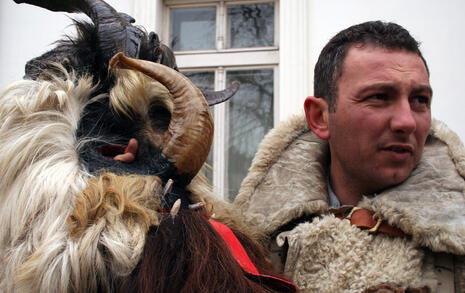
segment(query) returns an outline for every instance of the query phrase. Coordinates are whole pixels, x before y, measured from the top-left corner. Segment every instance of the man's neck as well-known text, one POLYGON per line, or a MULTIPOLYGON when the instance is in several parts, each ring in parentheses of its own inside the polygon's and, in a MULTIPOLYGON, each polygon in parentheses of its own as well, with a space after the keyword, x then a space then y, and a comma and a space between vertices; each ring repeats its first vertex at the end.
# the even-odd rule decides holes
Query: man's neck
POLYGON ((330 183, 337 197, 341 204, 342 205, 350 205, 354 206, 358 204, 358 203, 361 199, 361 194, 356 194, 351 192, 346 188, 337 188, 334 183, 330 183))
POLYGON ((342 206, 343 205, 351 205, 356 206, 361 199, 363 194, 363 190, 362 190, 355 184, 353 179, 348 177, 344 176, 343 172, 339 172, 337 166, 331 165, 330 170, 329 183, 333 191, 336 195, 342 206))

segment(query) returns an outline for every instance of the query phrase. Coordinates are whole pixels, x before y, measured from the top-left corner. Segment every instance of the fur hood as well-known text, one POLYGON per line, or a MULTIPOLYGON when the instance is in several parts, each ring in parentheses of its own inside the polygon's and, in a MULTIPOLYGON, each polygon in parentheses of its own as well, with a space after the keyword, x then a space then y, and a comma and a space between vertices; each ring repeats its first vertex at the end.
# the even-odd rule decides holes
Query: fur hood
MULTIPOLYGON (((247 222, 270 237, 279 228, 295 219, 308 215, 325 213, 328 208, 328 197, 326 179, 329 151, 327 142, 320 139, 308 129, 303 112, 282 123, 268 134, 262 142, 247 176, 244 180, 234 204, 243 211, 247 222)), ((373 211, 379 216, 411 235, 414 243, 438 252, 447 252, 461 255, 465 255, 465 199, 464 195, 465 159, 465 149, 458 136, 439 121, 433 120, 422 158, 419 164, 406 181, 399 185, 388 189, 374 196, 366 196, 358 205, 373 211)))

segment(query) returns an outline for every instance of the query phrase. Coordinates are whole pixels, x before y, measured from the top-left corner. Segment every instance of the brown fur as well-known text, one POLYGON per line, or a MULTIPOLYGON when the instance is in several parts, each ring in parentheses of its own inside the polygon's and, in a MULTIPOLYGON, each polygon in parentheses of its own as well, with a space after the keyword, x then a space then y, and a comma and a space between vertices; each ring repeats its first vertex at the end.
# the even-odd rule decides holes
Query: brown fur
POLYGON ((160 193, 161 180, 155 176, 149 176, 131 175, 119 176, 111 173, 107 173, 100 176, 91 178, 88 183, 88 186, 77 196, 75 209, 69 217, 68 222, 71 227, 70 235, 75 239, 81 236, 84 231, 90 226, 96 223, 100 218, 105 217, 111 223, 113 218, 119 217, 126 218, 128 222, 139 223, 147 231, 150 225, 158 225, 158 218, 155 211, 160 207, 159 196, 154 196, 160 193))
MULTIPOLYGON (((208 221, 208 213, 204 210, 198 211, 183 211, 173 218, 169 214, 162 219, 160 225, 149 230, 143 254, 140 262, 129 278, 125 280, 120 292, 153 292, 155 287, 157 292, 276 292, 265 284, 256 283, 245 276, 244 272, 231 253, 220 235, 216 233, 208 221)), ((262 250, 245 235, 235 231, 257 267, 260 272, 269 272, 270 264, 264 261, 262 250)))
MULTIPOLYGON (((120 176, 109 172, 90 179, 86 188, 76 197, 76 206, 67 220, 71 228, 70 235, 75 241, 81 237, 85 230, 103 220, 110 226, 117 217, 125 219, 129 225, 138 223, 147 233, 144 249, 137 266, 127 278, 122 278, 122 286, 117 284, 121 282, 116 280, 115 288, 119 288, 119 292, 153 292, 154 288, 159 292, 276 292, 265 284, 258 283, 248 278, 221 237, 212 227, 208 221, 215 211, 223 217, 223 222, 229 222, 241 243, 260 273, 274 275, 272 267, 265 259, 263 249, 246 235, 235 229, 243 229, 243 224, 233 216, 234 212, 229 210, 228 206, 202 196, 194 196, 204 200, 205 208, 196 211, 184 210, 174 217, 165 213, 160 213, 161 181, 157 176, 124 175, 120 176)), ((208 186, 201 175, 197 177, 196 184, 191 185, 192 190, 198 190, 208 186)))

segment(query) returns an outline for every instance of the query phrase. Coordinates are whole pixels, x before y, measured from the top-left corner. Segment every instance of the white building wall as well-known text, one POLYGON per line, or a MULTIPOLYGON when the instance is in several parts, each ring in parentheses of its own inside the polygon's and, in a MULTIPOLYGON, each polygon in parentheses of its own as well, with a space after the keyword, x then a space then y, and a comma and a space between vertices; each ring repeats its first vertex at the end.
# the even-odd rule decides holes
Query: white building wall
MULTIPOLYGON (((3 90, 7 85, 16 80, 21 79, 24 74, 24 67, 27 61, 44 53, 54 47, 53 43, 67 34, 73 34, 75 30, 72 26, 72 22, 71 18, 85 18, 76 14, 70 14, 53 12, 34 6, 26 4, 17 4, 12 0, 2 0, 0 3, 0 90, 3 90)), ((118 10, 130 13, 133 8, 132 1, 116 0, 108 0, 107 2, 118 10)))
MULTIPOLYGON (((465 89, 465 76, 462 72, 465 67, 465 33, 465 20, 462 16, 465 9, 465 1, 459 0, 436 1, 432 0, 394 0, 386 1, 350 0, 280 0, 280 36, 279 113, 280 121, 291 114, 300 111, 305 97, 313 93, 313 67, 324 44, 337 32, 353 24, 376 19, 396 22, 408 29, 415 38, 422 42, 421 48, 430 68, 431 74, 431 82, 434 91, 433 106, 433 116, 444 121, 465 141, 465 115, 461 112, 465 107, 465 99, 461 94, 465 89)), ((47 51, 56 40, 65 32, 64 28, 72 23, 67 16, 24 4, 19 5, 10 0, 2 0, 0 4, 0 89, 4 89, 10 82, 22 78, 26 61, 47 51)), ((108 2, 118 10, 132 15, 149 30, 159 31, 162 23, 161 17, 155 18, 156 14, 161 15, 161 0, 109 0, 108 2)))

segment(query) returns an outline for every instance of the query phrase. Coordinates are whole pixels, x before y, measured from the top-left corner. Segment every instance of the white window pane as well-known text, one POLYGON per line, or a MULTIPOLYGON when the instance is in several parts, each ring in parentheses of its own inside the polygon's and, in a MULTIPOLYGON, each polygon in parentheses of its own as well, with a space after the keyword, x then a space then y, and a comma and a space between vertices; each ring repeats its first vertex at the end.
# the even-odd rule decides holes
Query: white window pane
POLYGON ((261 4, 239 5, 233 5, 228 7, 228 48, 261 47, 274 45, 274 3, 265 3, 261 4))
POLYGON ((229 122, 228 141, 226 145, 227 171, 227 192, 230 196, 229 200, 233 200, 239 189, 241 183, 251 165, 252 159, 258 148, 260 142, 264 136, 273 126, 273 95, 274 81, 273 69, 261 69, 257 70, 247 70, 227 71, 227 84, 237 79, 241 84, 240 89, 229 102, 228 108, 229 122))
MULTIPOLYGON (((214 81, 215 79, 214 72, 183 72, 183 74, 191 80, 197 87, 203 91, 214 91, 214 81)), ((202 166, 202 171, 206 176, 210 183, 214 182, 213 181, 213 144, 211 149, 206 161, 206 165, 202 166)), ((214 116, 214 108, 213 106, 209 108, 214 116)))
POLYGON ((216 21, 216 7, 202 7, 200 8, 175 8, 171 9, 170 44, 172 49, 176 51, 215 49, 216 21))

